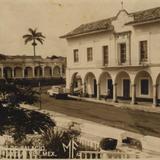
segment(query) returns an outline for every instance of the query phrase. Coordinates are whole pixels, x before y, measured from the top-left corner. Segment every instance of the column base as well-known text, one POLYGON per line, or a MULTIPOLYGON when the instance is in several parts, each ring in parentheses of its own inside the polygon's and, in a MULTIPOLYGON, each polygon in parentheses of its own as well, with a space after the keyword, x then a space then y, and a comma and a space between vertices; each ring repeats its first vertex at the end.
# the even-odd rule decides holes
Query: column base
POLYGON ((152 104, 153 109, 154 108, 158 106, 158 104, 152 104))
POLYGON ((114 103, 118 103, 118 100, 113 100, 114 103))
POLYGON ((99 97, 97 97, 97 100, 101 100, 101 98, 99 97))
POLYGON ((136 102, 130 102, 131 105, 135 105, 139 103, 136 102))

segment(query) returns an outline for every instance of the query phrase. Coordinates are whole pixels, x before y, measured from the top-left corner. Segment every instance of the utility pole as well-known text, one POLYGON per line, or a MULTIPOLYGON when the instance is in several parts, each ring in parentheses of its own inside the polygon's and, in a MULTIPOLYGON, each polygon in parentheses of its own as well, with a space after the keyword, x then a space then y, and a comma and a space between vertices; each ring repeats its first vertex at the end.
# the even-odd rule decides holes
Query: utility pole
POLYGON ((39 81, 39 85, 38 83, 39 89, 39 110, 43 109, 42 108, 42 100, 41 93, 42 95, 41 85, 40 74, 41 70, 40 72, 41 66, 39 61, 39 71, 38 72, 39 76, 38 74, 39 81))
POLYGON ((41 82, 39 80, 39 110, 43 109, 42 108, 42 102, 41 91, 42 93, 41 88, 41 82))

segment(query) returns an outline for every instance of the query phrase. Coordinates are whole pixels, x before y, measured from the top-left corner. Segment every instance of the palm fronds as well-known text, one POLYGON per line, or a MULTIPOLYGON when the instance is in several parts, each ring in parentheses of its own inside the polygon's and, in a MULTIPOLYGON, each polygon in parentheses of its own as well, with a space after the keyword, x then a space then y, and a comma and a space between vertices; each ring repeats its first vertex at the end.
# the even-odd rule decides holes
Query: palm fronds
POLYGON ((23 37, 25 40, 25 44, 26 44, 30 41, 39 41, 42 45, 45 37, 44 34, 43 36, 41 32, 37 32, 37 29, 33 29, 29 28, 28 31, 29 29, 30 34, 27 34, 23 35, 23 37))
POLYGON ((29 42, 31 42, 32 46, 33 46, 34 54, 35 56, 35 47, 37 44, 38 41, 40 44, 43 44, 45 38, 46 38, 41 32, 37 32, 37 28, 34 29, 30 28, 28 29, 29 33, 30 34, 26 34, 22 36, 25 40, 24 41, 25 45, 26 44, 29 42))

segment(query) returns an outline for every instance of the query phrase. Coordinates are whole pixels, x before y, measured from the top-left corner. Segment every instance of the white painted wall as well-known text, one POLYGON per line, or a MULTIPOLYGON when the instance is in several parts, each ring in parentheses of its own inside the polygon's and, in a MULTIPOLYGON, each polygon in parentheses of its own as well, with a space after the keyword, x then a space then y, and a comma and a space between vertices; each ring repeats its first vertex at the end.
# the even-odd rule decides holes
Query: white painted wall
MULTIPOLYGON (((98 33, 90 35, 81 36, 76 38, 68 39, 68 52, 67 56, 68 62, 68 67, 71 68, 97 67, 101 67, 103 63, 102 50, 102 46, 107 45, 108 45, 109 49, 109 66, 117 66, 117 52, 117 44, 119 41, 115 42, 115 38, 113 34, 114 33, 108 32, 110 33, 103 32, 102 33, 98 33), (89 47, 93 47, 93 62, 87 62, 87 48, 89 47), (74 63, 73 60, 73 49, 79 49, 79 63, 74 63)), ((114 32, 122 32, 131 31, 131 39, 130 43, 131 57, 131 64, 134 65, 139 65, 139 41, 143 40, 147 40, 148 41, 148 45, 149 63, 160 63, 159 61, 160 57, 160 47, 159 43, 160 39, 160 23, 148 24, 138 26, 134 27, 130 25, 129 26, 123 25, 126 23, 132 20, 132 17, 128 16, 127 13, 122 11, 123 12, 120 12, 117 18, 112 23, 114 26, 114 32)), ((120 42, 125 42, 129 45, 125 38, 124 40, 120 40, 120 42)), ((127 50, 129 49, 128 45, 127 50)))
POLYGON ((101 67, 103 63, 102 58, 102 46, 107 45, 109 46, 109 50, 111 50, 110 45, 110 41, 109 39, 111 34, 103 32, 95 35, 90 35, 82 37, 71 39, 68 40, 68 43, 69 47, 67 56, 68 60, 68 67, 71 68, 80 68, 97 67, 101 67), (93 49, 93 61, 91 62, 87 62, 87 49, 88 47, 92 47, 93 49), (79 61, 78 63, 74 63, 73 60, 73 51, 74 49, 78 49, 79 51, 79 61))
MULTIPOLYGON (((152 98, 153 95, 152 90, 152 86, 155 81, 156 77, 160 72, 160 22, 155 23, 136 26, 128 25, 124 24, 133 20, 133 18, 124 11, 120 11, 117 17, 112 23, 114 27, 114 32, 106 32, 96 33, 91 35, 87 35, 73 38, 67 39, 68 44, 67 57, 67 70, 66 74, 67 82, 67 88, 69 88, 71 82, 71 78, 74 72, 78 72, 83 78, 88 71, 94 73, 92 74, 99 75, 105 70, 108 71, 109 68, 103 69, 103 57, 102 48, 104 45, 108 45, 109 53, 109 62, 108 67, 113 67, 119 66, 118 61, 118 53, 117 47, 118 43, 124 42, 128 45, 127 50, 127 58, 128 60, 124 67, 130 65, 131 66, 143 66, 139 62, 139 42, 143 40, 148 40, 148 60, 147 64, 151 66, 146 69, 149 72, 153 79, 153 83, 150 83, 150 95, 146 98, 152 98), (87 47, 93 47, 93 62, 87 62, 87 47), (79 52, 79 62, 74 64, 73 59, 73 50, 78 48, 79 52), (130 37, 124 36, 125 37, 116 38, 114 33, 126 32, 131 31, 130 37), (151 65, 159 65, 159 66, 154 67, 151 65), (131 60, 129 65, 129 59, 131 60)), ((120 96, 122 95, 122 80, 124 77, 117 82, 120 84, 117 89, 118 93, 117 95, 120 96)), ((105 92, 106 84, 105 79, 100 88, 100 94, 103 94, 105 92)), ((139 82, 137 82, 137 88, 136 92, 138 97, 144 97, 138 93, 140 88, 139 82)), ((116 71, 110 68, 109 71, 114 74, 116 72, 116 74, 119 72, 118 69, 116 71)), ((139 67, 139 70, 137 67, 135 74, 139 71, 144 69, 139 67)), ((90 86, 88 86, 88 90, 90 90, 90 86)), ((160 99, 160 92, 158 95, 160 99)), ((130 73, 133 71, 127 71, 130 73)), ((128 69, 127 67, 124 69, 128 69)), ((98 81, 97 75, 96 77, 98 81)))

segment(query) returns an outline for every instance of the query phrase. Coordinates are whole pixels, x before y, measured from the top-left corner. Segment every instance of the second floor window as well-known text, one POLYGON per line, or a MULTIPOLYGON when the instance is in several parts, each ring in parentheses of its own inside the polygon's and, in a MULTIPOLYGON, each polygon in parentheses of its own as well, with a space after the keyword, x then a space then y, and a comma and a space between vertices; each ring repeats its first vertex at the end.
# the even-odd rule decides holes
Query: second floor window
POLYGON ((90 62, 88 61, 93 61, 93 51, 91 47, 89 48, 87 48, 87 61, 90 62))
POLYGON ((140 41, 140 61, 143 62, 147 61, 148 57, 147 45, 147 41, 146 40, 144 41, 140 41))
POLYGON ((119 45, 120 59, 120 63, 125 63, 126 61, 126 43, 120 43, 119 45))
POLYGON ((74 62, 79 62, 79 60, 78 49, 74 49, 76 50, 73 50, 74 58, 74 62))
POLYGON ((108 65, 108 46, 103 46, 103 65, 105 65, 103 66, 108 65))

